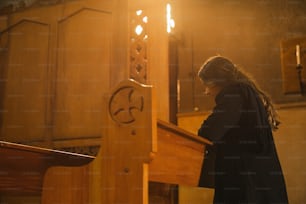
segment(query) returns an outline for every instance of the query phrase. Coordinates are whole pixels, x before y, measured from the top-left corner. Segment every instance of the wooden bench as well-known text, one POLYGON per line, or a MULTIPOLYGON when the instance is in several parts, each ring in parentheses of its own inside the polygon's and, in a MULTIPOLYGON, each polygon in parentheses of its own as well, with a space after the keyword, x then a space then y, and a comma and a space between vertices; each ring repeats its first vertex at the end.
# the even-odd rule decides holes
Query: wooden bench
POLYGON ((42 148, 25 145, 2 141, 0 141, 0 195, 40 195, 42 190, 43 177, 48 168, 52 166, 79 166, 87 164, 94 159, 94 157, 66 152, 53 150, 42 148))
POLYGON ((148 182, 152 181, 193 186, 197 186, 204 157, 205 146, 212 143, 206 140, 168 123, 156 119, 155 98, 154 87, 143 85, 131 80, 127 80, 119 84, 106 99, 103 107, 105 115, 102 134, 101 148, 96 158, 88 164, 80 167, 50 167, 46 174, 43 185, 42 204, 67 203, 76 204, 95 203, 112 204, 117 203, 144 204, 148 204, 148 182))
POLYGON ((110 204, 117 203, 148 204, 148 181, 197 186, 204 157, 205 146, 212 143, 171 124, 157 119, 156 116, 154 87, 140 84, 131 80, 120 83, 106 99, 103 107, 105 115, 102 131, 101 147, 98 155, 94 157, 66 152, 0 141, 0 195, 41 195, 43 204, 66 203, 76 204, 97 203, 110 204))

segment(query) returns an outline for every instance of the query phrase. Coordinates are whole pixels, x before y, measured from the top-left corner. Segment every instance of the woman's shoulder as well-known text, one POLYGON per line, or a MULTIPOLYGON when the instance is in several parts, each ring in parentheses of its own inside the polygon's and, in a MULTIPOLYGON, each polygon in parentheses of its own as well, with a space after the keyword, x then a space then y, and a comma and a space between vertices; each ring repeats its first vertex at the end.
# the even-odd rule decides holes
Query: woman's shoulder
POLYGON ((225 86, 220 92, 222 94, 236 93, 237 94, 242 93, 251 88, 249 85, 242 83, 238 83, 238 82, 236 83, 232 83, 225 86))
POLYGON ((216 97, 216 100, 223 98, 229 99, 234 98, 243 98, 248 95, 247 94, 251 88, 249 85, 242 83, 231 83, 223 88, 216 97))

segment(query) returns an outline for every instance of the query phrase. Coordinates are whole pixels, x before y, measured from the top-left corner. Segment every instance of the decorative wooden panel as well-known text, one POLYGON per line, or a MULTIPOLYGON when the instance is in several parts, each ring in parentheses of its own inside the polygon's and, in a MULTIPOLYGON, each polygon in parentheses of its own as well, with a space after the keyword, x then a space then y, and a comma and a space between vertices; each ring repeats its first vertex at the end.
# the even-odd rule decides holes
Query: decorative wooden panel
POLYGON ((54 117, 54 121, 55 125, 53 139, 67 139, 85 137, 96 137, 101 135, 101 126, 103 126, 101 107, 103 94, 107 92, 109 88, 110 49, 111 35, 111 14, 102 11, 84 8, 70 15, 58 22, 57 74, 56 79, 56 95, 54 117))
POLYGON ((296 49, 296 45, 300 45, 300 55, 301 65, 304 67, 301 73, 302 75, 302 79, 305 84, 306 78, 306 56, 305 58, 306 50, 306 36, 301 38, 287 39, 282 41, 281 44, 281 63, 282 67, 283 85, 283 90, 285 94, 294 94, 299 93, 301 92, 296 66, 297 66, 296 49))
POLYGON ((45 115, 46 116, 45 108, 47 101, 47 77, 48 65, 49 29, 49 25, 39 22, 26 20, 22 20, 1 33, 1 39, 7 37, 5 47, 1 48, 6 51, 6 61, 2 71, 2 79, 4 83, 2 89, 2 121, 1 138, 10 141, 24 142, 31 141, 39 141, 43 140, 46 127, 45 115))
POLYGON ((131 78, 139 82, 146 84, 147 78, 147 46, 148 36, 147 32, 146 25, 148 21, 148 17, 143 10, 139 10, 137 11, 131 12, 130 17, 130 78, 131 78))

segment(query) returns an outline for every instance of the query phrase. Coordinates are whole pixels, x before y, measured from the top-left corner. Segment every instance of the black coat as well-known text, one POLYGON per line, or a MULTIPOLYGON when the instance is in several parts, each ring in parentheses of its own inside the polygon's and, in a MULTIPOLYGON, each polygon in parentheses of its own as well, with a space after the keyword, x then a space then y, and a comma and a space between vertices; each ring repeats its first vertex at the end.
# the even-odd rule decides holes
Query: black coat
POLYGON ((271 129, 268 121, 268 117, 264 107, 256 92, 249 86, 245 84, 234 84, 222 89, 215 99, 216 105, 212 113, 203 123, 198 131, 198 135, 211 140, 214 144, 210 150, 216 155, 214 172, 215 188, 214 203, 231 203, 235 204, 242 203, 256 203, 260 204, 279 203, 288 203, 285 182, 276 150, 271 129))

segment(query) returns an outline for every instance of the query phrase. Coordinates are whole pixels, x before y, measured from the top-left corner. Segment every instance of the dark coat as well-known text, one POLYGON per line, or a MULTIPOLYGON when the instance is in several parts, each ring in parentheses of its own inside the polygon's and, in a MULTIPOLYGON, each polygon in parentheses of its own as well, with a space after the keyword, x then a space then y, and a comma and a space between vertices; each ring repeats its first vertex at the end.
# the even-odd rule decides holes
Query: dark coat
POLYGON ((255 91, 249 86, 245 84, 234 84, 222 89, 215 99, 216 105, 212 113, 203 123, 198 131, 198 135, 211 140, 214 144, 210 151, 214 151, 216 156, 214 173, 215 187, 214 203, 234 203, 232 204, 245 203, 267 204, 272 203, 288 203, 286 188, 282 171, 276 150, 271 129, 268 121, 268 117, 262 102, 255 91))

